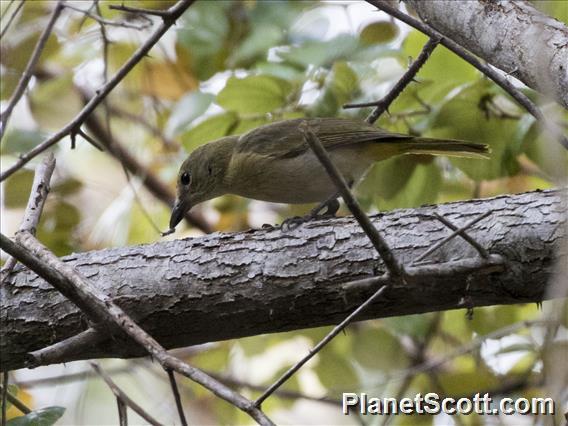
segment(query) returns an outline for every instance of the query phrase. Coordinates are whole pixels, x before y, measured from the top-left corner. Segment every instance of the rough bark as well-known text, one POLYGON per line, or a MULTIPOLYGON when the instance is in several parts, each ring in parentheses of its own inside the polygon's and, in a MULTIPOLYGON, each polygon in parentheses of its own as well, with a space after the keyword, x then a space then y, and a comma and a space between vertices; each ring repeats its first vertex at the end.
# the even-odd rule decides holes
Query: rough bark
MULTIPOLYGON (((94 285, 107 294, 165 347, 170 348, 232 338, 338 323, 377 289, 342 285, 348 281, 371 277, 384 271, 384 267, 368 239, 351 217, 308 223, 292 231, 282 232, 279 228, 229 234, 212 234, 204 237, 76 254, 63 258, 94 285)), ((488 210, 493 213, 466 231, 493 254, 502 256, 506 261, 503 272, 481 267, 475 274, 457 273, 441 276, 436 273, 443 267, 475 263, 480 255, 458 236, 422 262, 429 266, 420 277, 413 279, 405 286, 394 286, 359 318, 366 319, 476 306, 536 302, 542 299, 558 258, 566 259, 566 253, 556 249, 566 232, 566 191, 545 191, 396 211, 371 217, 373 222, 383 234, 399 260, 407 266, 433 244, 452 232, 431 216, 435 211, 460 226, 488 210)), ((0 346, 3 370, 24 367, 26 354, 74 335, 89 327, 79 310, 45 282, 23 267, 18 267, 0 290, 2 300, 0 346)), ((127 342, 109 341, 88 347, 71 358, 124 357, 141 355, 140 349, 127 342)), ((59 362, 72 361, 69 357, 59 362)))
POLYGON ((516 77, 530 87, 554 99, 568 109, 568 27, 559 21, 540 12, 527 2, 521 1, 489 1, 485 0, 465 1, 443 0, 432 1, 406 0, 406 3, 414 8, 422 20, 446 36, 457 42, 496 67, 516 77))

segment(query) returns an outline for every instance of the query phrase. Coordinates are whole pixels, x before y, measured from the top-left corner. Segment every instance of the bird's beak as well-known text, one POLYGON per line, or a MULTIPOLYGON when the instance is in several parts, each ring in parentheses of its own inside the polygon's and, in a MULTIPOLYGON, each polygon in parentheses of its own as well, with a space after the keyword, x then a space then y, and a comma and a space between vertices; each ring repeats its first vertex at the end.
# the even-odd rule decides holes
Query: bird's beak
POLYGON ((180 223, 184 216, 185 212, 189 209, 186 203, 178 199, 176 199, 175 203, 172 210, 169 226, 172 233, 176 226, 180 223))

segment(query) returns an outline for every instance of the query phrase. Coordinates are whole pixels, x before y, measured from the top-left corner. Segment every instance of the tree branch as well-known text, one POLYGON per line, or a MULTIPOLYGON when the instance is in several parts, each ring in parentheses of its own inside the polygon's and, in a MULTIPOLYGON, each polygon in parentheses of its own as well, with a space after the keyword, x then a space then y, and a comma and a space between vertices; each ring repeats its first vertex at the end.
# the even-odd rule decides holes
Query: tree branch
POLYGON ((270 425, 274 424, 251 401, 217 381, 200 370, 167 353, 165 349, 150 335, 139 326, 119 307, 109 297, 93 286, 71 267, 60 260, 43 246, 29 232, 23 231, 16 234, 17 244, 12 242, 1 233, 1 247, 44 278, 85 313, 88 319, 99 325, 108 325, 108 333, 113 333, 117 338, 124 334, 159 362, 166 371, 174 370, 184 375, 226 401, 248 414, 261 425, 270 425))
POLYGON ((423 48, 416 60, 412 62, 409 68, 384 97, 378 101, 358 104, 348 104, 343 106, 344 109, 375 106, 375 108, 366 120, 370 124, 374 124, 383 113, 388 110, 389 107, 392 103, 413 80, 420 69, 428 59, 435 48, 439 44, 439 40, 437 39, 430 38, 423 48))
MULTIPOLYGON (((29 198, 20 229, 30 232, 34 236, 39 223, 44 204, 50 189, 50 182, 55 166, 55 157, 50 153, 36 169, 29 198)), ((17 262, 15 258, 9 257, 6 262, 0 273, 0 283, 3 283, 6 278, 13 269, 17 262)))
POLYGON ((56 5, 53 11, 46 27, 42 33, 27 64, 22 76, 19 81, 17 86, 12 95, 5 109, 0 115, 0 142, 3 138, 7 124, 13 110, 23 94, 33 74, 33 71, 44 49, 48 39, 52 32, 54 26, 64 7, 64 2, 59 0, 56 5))
POLYGON ((504 76, 480 60, 453 40, 442 34, 427 24, 420 21, 410 16, 391 6, 387 0, 365 0, 369 3, 381 10, 398 19, 432 38, 439 38, 441 44, 472 65, 492 80, 504 90, 521 105, 543 125, 543 129, 547 131, 565 147, 568 149, 568 139, 564 136, 561 128, 546 118, 538 106, 533 103, 529 98, 520 91, 504 76))
POLYGON ((125 405, 129 407, 141 417, 149 423, 154 426, 159 426, 162 424, 156 420, 141 407, 135 402, 123 391, 118 387, 107 373, 102 369, 98 363, 94 362, 90 362, 90 364, 93 369, 104 381, 118 400, 122 401, 125 405))
POLYGON ((32 159, 71 133, 81 125, 85 120, 106 97, 122 80, 131 71, 133 67, 145 57, 151 49, 169 29, 181 15, 195 0, 181 0, 168 10, 168 19, 163 19, 162 23, 150 37, 117 72, 105 85, 99 89, 96 95, 90 101, 70 122, 57 132, 28 152, 21 155, 15 163, 0 175, 0 181, 4 180, 32 159))
POLYGON ((467 2, 443 1, 428 2, 412 0, 405 1, 417 12, 421 20, 466 48, 470 51, 508 74, 517 78, 529 87, 555 100, 568 109, 568 27, 561 22, 542 13, 528 2, 513 1, 497 2, 471 1, 467 2))
MULTIPOLYGON (((389 280, 375 276, 385 268, 374 248, 352 217, 309 222, 287 233, 279 229, 223 234, 71 255, 61 259, 91 281, 93 286, 113 300, 165 347, 170 348, 273 332, 338 324, 389 280)), ((448 229, 434 217, 435 212, 454 223, 466 223, 490 210, 490 217, 470 228, 467 233, 491 254, 488 260, 482 259, 471 245, 461 238, 454 238, 430 256, 427 263, 405 268, 407 285, 391 287, 382 298, 361 314, 358 320, 488 305, 536 302, 542 300, 556 261, 566 261, 566 253, 555 249, 566 233, 565 191, 544 191, 396 211, 371 217, 373 224, 379 223, 396 258, 407 264, 448 235, 448 229)), ((13 369, 29 365, 28 353, 67 339, 88 329, 84 315, 32 272, 18 266, 0 290, 1 309, 0 350, 2 368, 13 369)), ((59 357, 50 358, 49 363, 101 357, 140 357, 146 353, 129 342, 108 340, 78 347, 70 354, 59 350, 59 357)))

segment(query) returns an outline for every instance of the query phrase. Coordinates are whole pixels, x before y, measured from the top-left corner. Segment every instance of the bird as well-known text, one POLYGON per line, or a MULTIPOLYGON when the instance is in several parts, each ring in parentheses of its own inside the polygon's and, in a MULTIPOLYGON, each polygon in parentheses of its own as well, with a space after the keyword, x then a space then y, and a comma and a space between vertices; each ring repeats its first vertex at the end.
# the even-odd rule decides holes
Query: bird
POLYGON ((476 158, 487 158, 490 151, 486 144, 450 139, 435 139, 389 132, 356 118, 302 118, 281 120, 258 127, 240 135, 227 136, 203 145, 194 150, 181 165, 177 178, 177 195, 172 211, 168 230, 163 235, 171 234, 187 212, 197 204, 227 194, 232 194, 263 201, 292 204, 320 203, 308 217, 315 217, 319 215, 334 216, 339 207, 337 189, 306 141, 302 127, 307 127, 315 134, 346 181, 351 186, 359 182, 373 164, 398 155, 413 154, 443 155, 476 158), (322 213, 325 206, 328 210, 322 213))

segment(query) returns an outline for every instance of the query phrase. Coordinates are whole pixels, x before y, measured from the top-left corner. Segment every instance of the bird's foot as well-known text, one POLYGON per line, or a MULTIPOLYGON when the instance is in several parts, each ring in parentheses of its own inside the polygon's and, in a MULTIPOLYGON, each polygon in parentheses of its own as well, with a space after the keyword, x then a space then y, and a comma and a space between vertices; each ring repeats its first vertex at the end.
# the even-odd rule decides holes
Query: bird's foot
POLYGON ((330 219, 336 217, 335 214, 330 214, 326 212, 325 213, 317 214, 311 213, 304 216, 296 216, 288 218, 283 221, 281 225, 281 231, 290 231, 295 229, 301 225, 308 222, 315 220, 321 220, 330 219))

